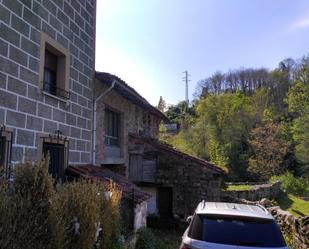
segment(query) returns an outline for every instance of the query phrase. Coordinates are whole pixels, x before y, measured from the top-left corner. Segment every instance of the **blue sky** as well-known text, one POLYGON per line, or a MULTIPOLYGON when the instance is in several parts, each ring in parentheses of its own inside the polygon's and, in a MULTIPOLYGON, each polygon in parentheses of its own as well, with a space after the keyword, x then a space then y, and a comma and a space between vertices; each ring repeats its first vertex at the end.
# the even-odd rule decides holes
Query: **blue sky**
POLYGON ((309 0, 303 0, 97 0, 96 70, 115 74, 132 86, 152 104, 157 105, 160 95, 170 104, 175 104, 185 98, 185 91, 182 72, 187 69, 191 75, 191 81, 189 85, 189 96, 191 100, 197 81, 210 76, 217 70, 224 72, 230 69, 236 69, 242 67, 264 67, 272 69, 282 60, 287 57, 298 58, 309 53, 309 0))

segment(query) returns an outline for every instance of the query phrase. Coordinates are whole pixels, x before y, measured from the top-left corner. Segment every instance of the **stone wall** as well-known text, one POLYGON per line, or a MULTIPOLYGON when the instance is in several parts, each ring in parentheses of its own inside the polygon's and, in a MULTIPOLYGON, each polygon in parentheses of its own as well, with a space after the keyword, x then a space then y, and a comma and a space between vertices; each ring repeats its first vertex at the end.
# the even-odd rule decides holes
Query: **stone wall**
POLYGON ((279 206, 272 206, 272 202, 267 199, 261 199, 263 200, 253 202, 246 200, 238 200, 238 202, 245 204, 254 205, 259 204, 265 207, 272 215, 276 220, 277 224, 279 225, 280 229, 284 235, 286 241, 291 249, 305 249, 309 248, 309 216, 302 216, 296 217, 287 211, 282 210, 279 206))
POLYGON ((289 213, 289 212, 281 210, 280 207, 276 206, 274 207, 269 207, 268 210, 274 217, 279 225, 281 230, 289 241, 295 249, 305 249, 309 248, 309 216, 301 217, 296 217, 289 213))
POLYGON ((160 153, 158 156, 158 162, 156 178, 156 182, 164 186, 172 187, 173 191, 173 214, 183 218, 192 215, 198 204, 201 200, 212 201, 220 201, 221 175, 214 171, 206 167, 192 161, 188 160, 169 154, 160 153))
POLYGON ((274 199, 280 192, 280 187, 281 183, 279 182, 274 182, 276 183, 266 184, 254 185, 253 184, 252 189, 248 190, 222 191, 221 198, 221 200, 226 201, 230 201, 239 199, 243 199, 251 201, 255 201, 259 200, 263 198, 274 199))
MULTIPOLYGON (((138 134, 145 129, 149 129, 149 136, 154 137, 158 137, 160 118, 152 115, 147 111, 124 98, 115 90, 112 90, 97 102, 96 119, 96 163, 98 164, 105 163, 106 157, 104 151, 105 146, 104 142, 105 128, 104 120, 105 108, 112 110, 120 114, 120 136, 121 156, 123 159, 123 163, 127 168, 129 163, 128 146, 128 133, 138 134), (143 120, 144 115, 149 115, 150 119, 150 125, 146 124, 143 120)), ((102 82, 96 79, 96 95, 99 96, 109 88, 102 82)))
POLYGON ((14 136, 12 156, 13 164, 22 161, 25 155, 31 160, 37 159, 39 155, 38 148, 41 134, 49 134, 59 130, 69 138, 70 144, 69 162, 76 163, 90 163, 92 118, 92 89, 93 85, 92 78, 94 74, 95 4, 96 0, 66 0, 62 1, 54 0, 46 0, 42 1, 36 0, 2 0, 0 4, 0 122, 14 130, 14 136), (69 84, 70 98, 66 103, 50 95, 43 94, 39 82, 39 68, 41 63, 40 59, 41 37, 42 32, 69 50, 70 64, 69 84))

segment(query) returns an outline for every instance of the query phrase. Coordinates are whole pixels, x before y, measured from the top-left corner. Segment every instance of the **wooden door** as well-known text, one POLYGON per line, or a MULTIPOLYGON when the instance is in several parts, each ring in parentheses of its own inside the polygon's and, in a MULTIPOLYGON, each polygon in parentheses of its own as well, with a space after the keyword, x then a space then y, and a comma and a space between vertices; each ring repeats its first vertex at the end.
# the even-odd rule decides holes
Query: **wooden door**
POLYGON ((142 156, 140 155, 136 155, 132 154, 130 155, 129 166, 129 179, 135 182, 141 181, 142 179, 142 172, 143 174, 142 165, 142 156))

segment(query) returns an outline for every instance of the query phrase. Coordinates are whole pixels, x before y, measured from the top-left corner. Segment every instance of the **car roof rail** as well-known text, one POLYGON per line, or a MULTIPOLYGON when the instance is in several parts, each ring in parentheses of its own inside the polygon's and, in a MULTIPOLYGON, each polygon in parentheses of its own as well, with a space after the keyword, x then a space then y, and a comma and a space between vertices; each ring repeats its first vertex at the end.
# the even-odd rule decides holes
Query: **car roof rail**
POLYGON ((202 200, 201 203, 201 209, 204 209, 206 205, 206 204, 205 200, 202 200))
POLYGON ((265 207, 260 204, 256 204, 256 206, 260 207, 265 213, 268 213, 268 211, 265 207))

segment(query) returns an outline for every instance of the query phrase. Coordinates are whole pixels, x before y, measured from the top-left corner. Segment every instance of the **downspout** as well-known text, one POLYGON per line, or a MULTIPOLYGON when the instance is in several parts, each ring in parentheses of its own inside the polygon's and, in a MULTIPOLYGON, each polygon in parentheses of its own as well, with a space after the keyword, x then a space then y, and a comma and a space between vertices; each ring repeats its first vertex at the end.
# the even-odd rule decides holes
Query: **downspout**
MULTIPOLYGON (((92 56, 93 60, 93 71, 92 90, 92 113, 92 131, 94 130, 94 112, 95 94, 95 84, 96 76, 95 78, 96 73, 95 69, 96 57, 96 22, 97 6, 97 2, 98 1, 94 0, 93 17, 94 18, 93 23, 94 32, 93 43, 93 52, 92 56)), ((94 146, 94 142, 95 136, 94 137, 92 132, 92 137, 91 143, 92 141, 91 150, 91 164, 94 165, 95 161, 94 162, 93 151, 95 150, 94 146)))
POLYGON ((95 156, 96 148, 95 150, 96 142, 96 120, 97 106, 97 102, 102 98, 108 94, 114 87, 117 82, 118 81, 114 80, 113 81, 110 87, 107 89, 96 98, 94 98, 93 105, 93 129, 92 134, 93 138, 92 151, 92 165, 95 165, 96 163, 95 156))

